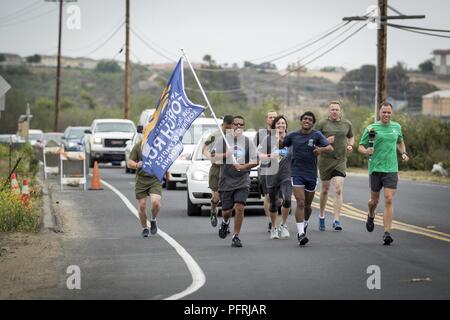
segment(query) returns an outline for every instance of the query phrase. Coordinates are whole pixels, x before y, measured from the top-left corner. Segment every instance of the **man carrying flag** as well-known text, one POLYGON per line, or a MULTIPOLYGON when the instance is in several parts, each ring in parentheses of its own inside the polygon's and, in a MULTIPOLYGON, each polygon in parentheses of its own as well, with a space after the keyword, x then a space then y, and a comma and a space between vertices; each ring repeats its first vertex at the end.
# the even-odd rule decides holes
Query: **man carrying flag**
POLYGON ((148 238, 149 232, 147 225, 146 204, 148 195, 150 196, 152 205, 152 216, 150 222, 150 234, 156 234, 157 230, 156 219, 160 209, 162 181, 168 169, 181 153, 183 149, 182 140, 183 136, 197 117, 205 110, 202 106, 193 104, 187 97, 184 90, 183 61, 180 59, 164 89, 152 118, 145 128, 141 143, 136 144, 130 154, 128 167, 137 169, 135 189, 136 198, 138 201, 140 222, 143 228, 142 235, 148 238))

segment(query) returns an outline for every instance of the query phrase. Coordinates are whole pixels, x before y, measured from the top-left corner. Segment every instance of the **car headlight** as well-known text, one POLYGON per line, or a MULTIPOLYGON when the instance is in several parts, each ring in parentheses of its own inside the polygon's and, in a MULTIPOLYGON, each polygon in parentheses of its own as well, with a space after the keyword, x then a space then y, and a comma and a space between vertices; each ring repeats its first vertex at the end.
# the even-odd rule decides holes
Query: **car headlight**
POLYGON ((101 138, 97 137, 95 137, 94 140, 94 144, 101 144, 102 142, 101 138))
POLYGON ((208 173, 200 170, 195 170, 191 175, 192 180, 201 181, 208 181, 209 175, 208 173))
POLYGON ((69 142, 68 145, 70 148, 77 146, 75 145, 77 144, 73 142, 69 142))

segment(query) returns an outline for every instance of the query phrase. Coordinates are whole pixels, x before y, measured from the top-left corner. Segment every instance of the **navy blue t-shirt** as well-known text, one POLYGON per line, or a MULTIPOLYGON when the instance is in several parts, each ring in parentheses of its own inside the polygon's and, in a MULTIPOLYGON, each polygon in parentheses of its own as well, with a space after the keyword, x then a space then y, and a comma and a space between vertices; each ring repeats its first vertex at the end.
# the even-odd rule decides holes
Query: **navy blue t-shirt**
POLYGON ((291 176, 300 176, 307 179, 317 179, 317 158, 313 151, 315 146, 324 147, 330 144, 329 143, 325 136, 319 131, 313 129, 308 135, 300 131, 289 133, 284 140, 284 145, 288 147, 292 146, 293 151, 291 169, 291 176))

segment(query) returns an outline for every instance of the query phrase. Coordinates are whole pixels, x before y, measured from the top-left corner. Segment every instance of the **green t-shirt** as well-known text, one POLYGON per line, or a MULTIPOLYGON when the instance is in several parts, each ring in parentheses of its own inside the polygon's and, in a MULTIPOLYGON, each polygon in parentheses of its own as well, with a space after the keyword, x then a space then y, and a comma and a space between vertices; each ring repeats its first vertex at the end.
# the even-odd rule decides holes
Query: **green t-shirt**
POLYGON ((320 158, 324 158, 338 159, 343 160, 346 156, 347 138, 353 138, 352 125, 349 120, 343 119, 339 121, 333 121, 327 118, 319 121, 315 127, 315 129, 322 132, 325 137, 335 136, 335 141, 331 144, 334 149, 331 153, 326 153, 320 154, 320 158))
POLYGON ((361 145, 367 148, 369 145, 369 131, 372 127, 375 132, 374 146, 373 144, 374 151, 369 162, 369 174, 376 172, 388 173, 393 172, 398 172, 397 148, 397 144, 403 142, 403 137, 401 127, 399 123, 391 121, 386 125, 379 121, 368 126, 365 130, 359 143, 361 145))

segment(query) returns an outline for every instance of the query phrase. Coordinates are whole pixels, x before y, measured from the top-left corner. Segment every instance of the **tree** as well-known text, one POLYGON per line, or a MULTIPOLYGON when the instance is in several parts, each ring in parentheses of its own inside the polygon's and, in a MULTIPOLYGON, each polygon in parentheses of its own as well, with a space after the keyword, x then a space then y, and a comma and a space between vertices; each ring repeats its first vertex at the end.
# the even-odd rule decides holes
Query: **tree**
POLYGON ((426 60, 420 64, 419 65, 419 69, 424 73, 429 73, 433 72, 433 60, 431 59, 427 59, 429 60, 426 60))
POLYGON ((41 56, 37 54, 34 54, 34 55, 26 57, 26 61, 29 63, 40 63, 41 61, 41 56))
MULTIPOLYGON (((216 64, 215 60, 213 60, 211 55, 207 54, 201 59, 208 64, 207 65, 206 67, 209 68, 216 69, 214 68, 219 68, 221 67, 216 64)), ((202 65, 202 67, 204 67, 206 66, 202 65)))
POLYGON ((6 58, 4 54, 0 54, 0 62, 6 61, 6 58))
POLYGON ((117 62, 110 60, 103 60, 99 62, 96 67, 96 70, 100 72, 111 73, 120 72, 122 71, 121 67, 117 64, 117 62))
MULTIPOLYGON (((338 93, 343 99, 348 98, 361 105, 373 105, 375 96, 375 90, 376 68, 374 65, 363 65, 361 68, 349 71, 345 75, 338 84, 338 93)), ((387 69, 388 91, 388 96, 398 100, 405 100, 406 90, 409 80, 407 73, 406 67, 403 63, 399 62, 395 66, 387 69)))

